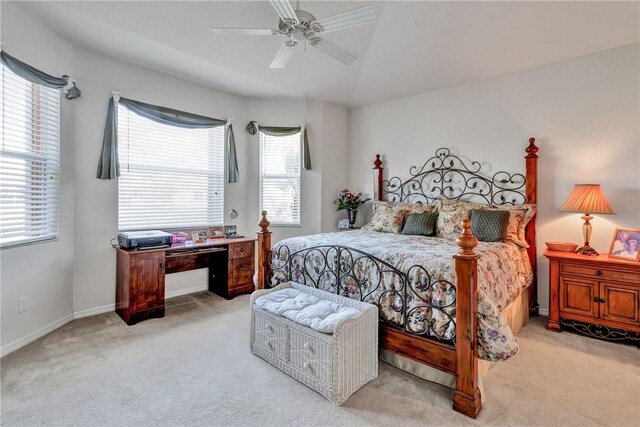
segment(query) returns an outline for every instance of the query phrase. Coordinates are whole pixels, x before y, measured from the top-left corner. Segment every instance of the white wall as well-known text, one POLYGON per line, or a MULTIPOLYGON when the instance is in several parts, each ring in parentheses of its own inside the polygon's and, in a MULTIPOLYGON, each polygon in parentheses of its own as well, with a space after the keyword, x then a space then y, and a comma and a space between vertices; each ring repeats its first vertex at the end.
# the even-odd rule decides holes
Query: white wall
POLYGON ((487 162, 493 171, 503 170, 524 172, 524 149, 530 136, 535 136, 539 144, 538 229, 539 301, 542 308, 548 308, 548 264, 542 255, 545 241, 569 241, 581 243, 582 237, 580 215, 557 212, 575 183, 599 183, 616 212, 615 216, 594 215, 592 246, 602 253, 606 253, 615 227, 640 227, 640 128, 639 45, 636 44, 503 76, 489 80, 422 94, 352 110, 350 116, 349 162, 350 168, 349 183, 355 188, 367 188, 372 191, 371 168, 375 153, 383 153, 385 174, 407 176, 409 167, 427 159, 439 147, 449 147, 470 159, 487 162))
MULTIPOLYGON (((75 75, 84 94, 77 104, 74 120, 74 138, 76 142, 73 155, 75 175, 75 233, 73 306, 75 311, 86 315, 113 306, 115 298, 116 251, 109 245, 109 240, 117 235, 118 210, 117 193, 117 180, 105 181, 96 179, 97 160, 100 153, 108 100, 113 90, 119 91, 124 97, 217 118, 233 118, 240 175, 239 183, 225 184, 225 211, 235 207, 240 215, 236 222, 241 230, 249 229, 245 225, 249 217, 247 210, 247 163, 248 156, 247 135, 243 128, 247 121, 247 99, 199 85, 83 49, 77 48, 75 56, 75 75)), ((206 271, 200 270, 167 276, 166 290, 169 294, 182 288, 207 287, 206 271)), ((190 159, 175 159, 186 162, 190 159)))
MULTIPOLYGON (((2 354, 12 350, 34 337, 70 320, 72 315, 73 221, 73 192, 72 127, 74 102, 62 99, 61 104, 61 155, 59 240, 11 248, 5 248, 0 251, 1 335, 2 354), (18 298, 28 297, 28 311, 18 314, 18 298)), ((73 74, 73 47, 27 16, 13 5, 2 1, 1 6, 1 34, 2 48, 11 54, 53 75, 73 74)))
MULTIPOLYGON (((276 126, 297 126, 306 123, 311 154, 312 170, 301 170, 301 226, 271 226, 273 243, 289 237, 312 234, 337 230, 337 219, 332 202, 340 188, 346 186, 347 176, 346 147, 348 136, 348 111, 340 106, 325 102, 318 102, 308 98, 287 100, 249 99, 249 118, 265 125, 276 126)), ((249 212, 259 212, 258 184, 259 172, 259 135, 248 136, 249 154, 249 163, 248 172, 249 177, 248 194, 256 196, 249 199, 249 212)), ((249 230, 257 230, 258 217, 250 225, 249 230)))
MULTIPOLYGON (((311 146, 313 169, 302 173, 302 227, 274 227, 274 242, 286 237, 335 229, 334 214, 324 217, 327 201, 346 181, 346 162, 343 155, 348 133, 348 112, 340 107, 307 99, 248 99, 212 89, 68 44, 10 4, 2 3, 2 34, 3 48, 29 63, 55 74, 69 74, 77 79, 84 96, 71 102, 62 100, 62 130, 61 231, 59 241, 1 250, 2 308, 2 352, 6 353, 73 318, 113 310, 115 297, 115 252, 108 242, 117 235, 117 181, 103 181, 95 178, 109 98, 114 90, 126 97, 217 118, 233 118, 240 174, 239 182, 225 185, 225 215, 233 207, 239 212, 239 232, 254 237, 259 218, 258 199, 258 170, 259 156, 258 137, 248 135, 244 128, 249 119, 275 125, 292 125, 307 124, 311 146), (18 297, 29 297, 29 311, 18 315, 18 297), (334 153, 341 153, 340 160, 333 159, 334 153)), ((199 288, 205 290, 207 283, 206 271, 198 270, 166 276, 166 291, 169 295, 199 288)))
MULTIPOLYGON (((322 164, 322 189, 320 201, 321 205, 321 232, 328 232, 337 231, 337 222, 339 218, 346 218, 346 212, 336 212, 336 207, 333 203, 339 191, 347 186, 349 162, 347 158, 347 150, 349 138, 349 118, 347 110, 334 104, 324 103, 323 120, 323 141, 321 158, 322 164)), ((351 191, 361 191, 355 188, 351 191)))
MULTIPOLYGON (((242 98, 124 62, 80 48, 74 48, 10 4, 2 2, 2 40, 5 50, 51 73, 74 75, 83 91, 82 99, 62 103, 62 156, 60 240, 1 251, 1 347, 4 353, 50 327, 69 320, 75 314, 80 316, 111 309, 115 295, 115 253, 108 241, 117 234, 117 181, 99 181, 95 177, 108 100, 112 90, 120 91, 123 96, 215 117, 231 117, 234 123, 240 170, 240 182, 225 186, 225 211, 235 207, 241 215, 237 222, 241 233, 252 237, 258 220, 258 139, 243 130, 249 119, 272 125, 298 125, 305 121, 309 130, 313 169, 302 173, 302 227, 274 227, 274 242, 290 236, 333 231, 338 217, 332 204, 337 191, 347 184, 354 190, 372 193, 371 167, 375 153, 384 153, 386 171, 405 175, 409 167, 441 146, 451 147, 472 159, 490 160, 492 170, 524 171, 523 152, 528 136, 537 136, 540 146, 538 245, 541 255, 545 240, 581 241, 580 216, 558 213, 557 209, 576 182, 599 181, 618 215, 610 217, 596 216, 592 244, 605 253, 615 225, 636 227, 640 224, 639 45, 634 45, 470 84, 352 110, 309 99, 271 100, 242 98), (18 297, 29 297, 29 311, 18 315, 18 297)), ((204 270, 167 276, 167 292, 207 285, 204 270)), ((547 264, 541 257, 539 295, 542 306, 547 307, 547 264)))

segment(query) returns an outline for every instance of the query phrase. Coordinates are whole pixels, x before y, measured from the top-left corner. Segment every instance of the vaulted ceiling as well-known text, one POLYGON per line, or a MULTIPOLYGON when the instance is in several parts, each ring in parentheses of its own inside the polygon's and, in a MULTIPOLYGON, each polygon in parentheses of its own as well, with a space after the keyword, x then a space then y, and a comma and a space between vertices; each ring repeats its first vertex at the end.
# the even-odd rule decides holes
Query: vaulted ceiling
POLYGON ((259 97, 276 96, 307 96, 348 106, 360 106, 474 81, 588 54, 640 41, 640 10, 638 2, 421 2, 301 1, 296 8, 307 11, 320 18, 369 4, 374 7, 379 18, 377 23, 324 35, 327 39, 357 54, 359 59, 348 67, 314 49, 300 45, 285 69, 269 69, 270 64, 282 41, 281 36, 224 36, 211 34, 210 27, 276 28, 278 17, 268 1, 156 1, 97 1, 65 2, 19 2, 20 8, 74 44, 243 96, 259 97))

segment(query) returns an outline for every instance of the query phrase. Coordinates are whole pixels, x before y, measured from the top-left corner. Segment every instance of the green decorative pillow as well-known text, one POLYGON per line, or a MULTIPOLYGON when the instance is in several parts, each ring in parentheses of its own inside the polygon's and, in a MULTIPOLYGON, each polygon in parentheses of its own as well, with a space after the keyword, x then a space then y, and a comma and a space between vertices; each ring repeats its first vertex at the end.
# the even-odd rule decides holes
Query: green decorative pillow
POLYGON ((426 212, 424 213, 415 213, 408 216, 401 234, 406 235, 412 235, 435 236, 438 213, 436 212, 426 212))
POLYGON ((510 214, 508 210, 471 210, 470 218, 472 223, 471 232, 479 241, 488 242, 496 242, 503 241, 506 233, 510 214))

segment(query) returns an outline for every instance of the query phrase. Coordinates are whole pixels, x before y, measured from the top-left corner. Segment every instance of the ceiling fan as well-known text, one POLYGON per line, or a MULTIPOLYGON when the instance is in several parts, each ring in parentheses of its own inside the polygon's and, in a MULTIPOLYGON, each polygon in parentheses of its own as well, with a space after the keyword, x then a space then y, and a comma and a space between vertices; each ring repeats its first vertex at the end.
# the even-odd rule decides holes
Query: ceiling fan
POLYGON ((278 29, 218 28, 212 28, 213 34, 224 35, 277 36, 281 35, 287 38, 280 48, 269 68, 284 68, 294 52, 294 47, 300 43, 306 43, 348 66, 357 60, 357 55, 319 36, 323 34, 355 27, 376 22, 377 18, 374 8, 369 5, 320 19, 316 19, 311 13, 301 10, 294 10, 289 0, 269 0, 279 17, 278 29))

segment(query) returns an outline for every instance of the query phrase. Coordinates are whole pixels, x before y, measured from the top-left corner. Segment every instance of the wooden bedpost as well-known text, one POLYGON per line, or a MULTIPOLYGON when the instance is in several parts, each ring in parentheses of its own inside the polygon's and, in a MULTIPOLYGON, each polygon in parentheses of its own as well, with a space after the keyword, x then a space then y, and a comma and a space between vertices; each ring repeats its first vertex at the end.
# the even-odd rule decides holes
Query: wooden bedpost
POLYGON ((374 162, 374 169, 373 167, 374 173, 374 200, 379 200, 379 201, 383 200, 383 173, 382 162, 380 158, 380 154, 376 154, 376 158, 374 162))
POLYGON ((471 220, 463 220, 462 226, 463 230, 456 241, 461 251, 454 255, 457 280, 456 317, 456 368, 457 374, 456 389, 453 401, 453 409, 471 418, 476 418, 481 409, 480 391, 478 385, 477 337, 478 305, 477 270, 477 260, 479 256, 473 251, 478 242, 471 232, 471 220))
MULTIPOLYGON (((539 307, 537 297, 537 259, 536 236, 536 214, 529 222, 525 231, 525 238, 530 247, 527 250, 533 274, 532 288, 529 294, 529 305, 530 315, 537 316, 539 307)), ((539 149, 535 144, 535 138, 529 138, 529 144, 526 149, 527 155, 525 156, 526 166, 526 190, 525 188, 526 203, 531 204, 537 204, 537 163, 538 157, 537 153, 539 149)))
POLYGON ((257 252, 258 256, 258 272, 257 289, 263 289, 267 286, 270 274, 269 257, 271 250, 271 233, 268 229, 270 223, 267 218, 267 211, 263 210, 261 220, 258 224, 261 229, 257 232, 258 244, 258 248, 257 252))

